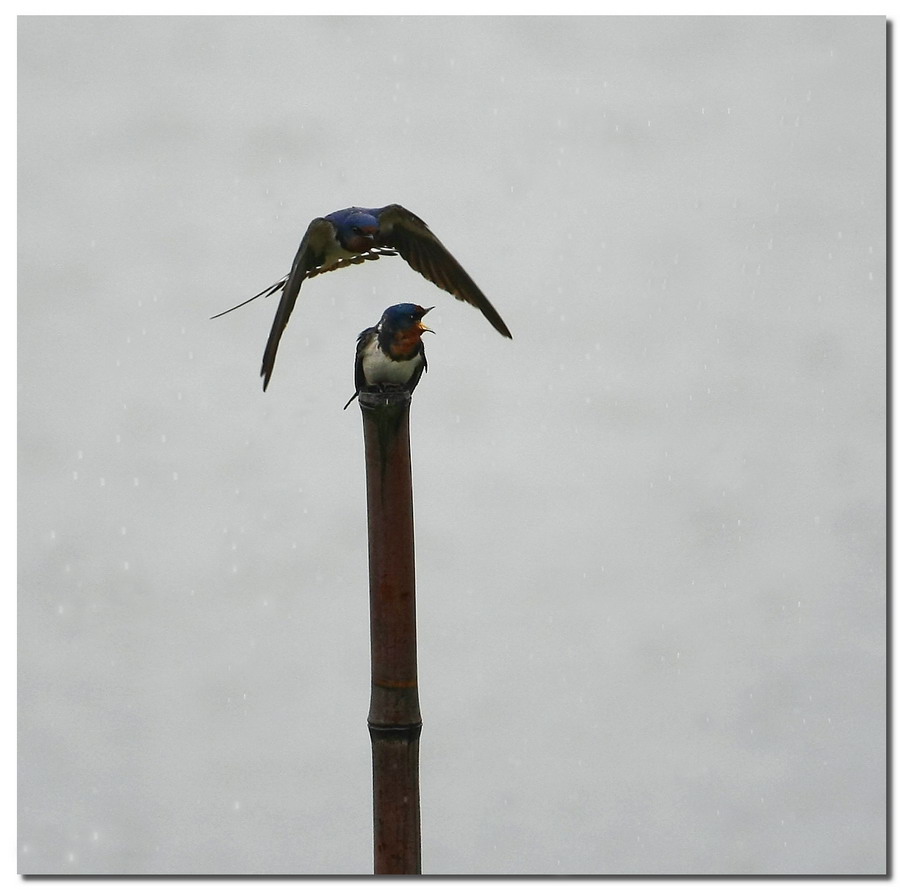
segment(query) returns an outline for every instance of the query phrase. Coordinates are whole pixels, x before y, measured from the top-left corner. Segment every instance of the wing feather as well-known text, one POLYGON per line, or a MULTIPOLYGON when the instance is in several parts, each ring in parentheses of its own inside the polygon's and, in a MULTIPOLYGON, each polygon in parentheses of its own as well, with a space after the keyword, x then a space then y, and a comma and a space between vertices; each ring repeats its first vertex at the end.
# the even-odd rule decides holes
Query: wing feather
POLYGON ((427 279, 456 298, 479 309, 500 334, 509 338, 513 337, 507 326, 491 303, 464 269, 429 228, 423 220, 396 203, 383 208, 379 213, 381 241, 387 247, 394 248, 409 265, 427 279))
POLYGON ((324 218, 316 218, 310 224, 300 244, 290 272, 285 281, 281 298, 265 349, 260 372, 263 379, 263 389, 266 389, 272 374, 279 343, 297 299, 302 281, 319 265, 323 262, 329 245, 334 238, 334 225, 324 218))

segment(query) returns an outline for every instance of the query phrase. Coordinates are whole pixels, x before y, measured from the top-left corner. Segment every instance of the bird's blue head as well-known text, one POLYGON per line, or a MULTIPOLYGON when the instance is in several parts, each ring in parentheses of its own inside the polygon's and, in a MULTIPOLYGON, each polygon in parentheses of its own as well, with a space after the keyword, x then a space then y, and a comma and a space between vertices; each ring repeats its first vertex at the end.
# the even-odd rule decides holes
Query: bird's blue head
POLYGON ((431 330, 421 323, 422 318, 434 307, 425 308, 411 303, 402 303, 387 308, 383 313, 380 324, 383 330, 398 331, 404 331, 412 329, 422 332, 431 330))
POLYGON ((365 252, 374 246, 379 230, 379 220, 368 211, 360 208, 353 207, 330 214, 326 218, 330 219, 336 227, 338 239, 343 247, 347 250, 360 253, 365 252))
POLYGON ((406 359, 420 351, 422 334, 430 329, 422 323, 421 318, 434 307, 424 308, 416 304, 405 303, 392 306, 384 311, 378 327, 380 343, 394 359, 406 359))

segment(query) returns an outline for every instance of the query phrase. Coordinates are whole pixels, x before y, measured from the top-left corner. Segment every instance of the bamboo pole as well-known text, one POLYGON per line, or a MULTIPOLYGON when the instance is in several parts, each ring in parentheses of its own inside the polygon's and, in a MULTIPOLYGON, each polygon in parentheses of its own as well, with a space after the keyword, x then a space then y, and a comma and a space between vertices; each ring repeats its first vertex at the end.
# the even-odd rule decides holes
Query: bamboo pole
POLYGON ((371 694, 368 723, 373 755, 374 874, 421 874, 421 851, 419 785, 419 739, 422 725, 418 697, 416 651, 415 572, 409 429, 410 394, 406 392, 359 393, 359 400, 363 421, 366 462, 369 565, 371 656, 371 694))

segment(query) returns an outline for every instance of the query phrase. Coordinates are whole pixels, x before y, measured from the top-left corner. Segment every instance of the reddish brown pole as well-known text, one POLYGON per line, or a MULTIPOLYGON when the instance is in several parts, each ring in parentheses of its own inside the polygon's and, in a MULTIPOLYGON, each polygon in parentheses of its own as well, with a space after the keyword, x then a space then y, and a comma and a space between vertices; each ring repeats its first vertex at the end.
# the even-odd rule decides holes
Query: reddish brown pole
POLYGON ((363 419, 366 465, 368 525, 371 647, 371 695, 368 721, 373 757, 374 844, 374 874, 421 874, 420 806, 419 801, 419 739, 422 725, 418 698, 416 649, 415 576, 412 495, 409 437, 409 392, 364 393, 358 395, 363 419))

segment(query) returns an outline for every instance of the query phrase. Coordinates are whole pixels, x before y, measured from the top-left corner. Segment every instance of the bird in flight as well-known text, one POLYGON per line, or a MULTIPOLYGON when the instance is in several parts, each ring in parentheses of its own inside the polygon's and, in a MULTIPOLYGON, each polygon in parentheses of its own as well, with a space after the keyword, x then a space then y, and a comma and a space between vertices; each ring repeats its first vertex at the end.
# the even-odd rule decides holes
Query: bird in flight
POLYGON ((386 309, 377 325, 366 329, 360 333, 356 347, 355 380, 356 391, 344 406, 345 410, 360 393, 367 390, 397 390, 412 393, 428 365, 421 337, 424 332, 432 332, 421 320, 433 307, 426 308, 410 303, 402 303, 386 309))
POLYGON ((316 218, 310 223, 302 240, 288 275, 249 299, 213 317, 217 318, 255 299, 283 291, 265 349, 261 369, 264 391, 270 381, 280 340, 295 304, 303 280, 322 273, 386 256, 400 255, 411 267, 437 286, 480 310, 498 332, 508 338, 512 336, 507 326, 485 295, 422 219, 397 203, 373 209, 351 207, 316 218))

